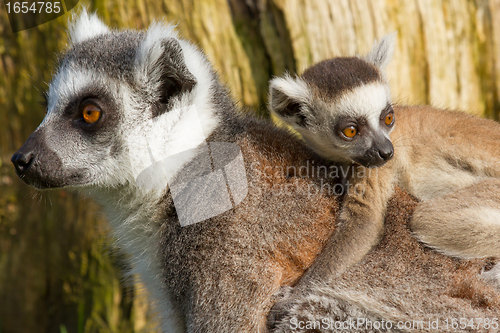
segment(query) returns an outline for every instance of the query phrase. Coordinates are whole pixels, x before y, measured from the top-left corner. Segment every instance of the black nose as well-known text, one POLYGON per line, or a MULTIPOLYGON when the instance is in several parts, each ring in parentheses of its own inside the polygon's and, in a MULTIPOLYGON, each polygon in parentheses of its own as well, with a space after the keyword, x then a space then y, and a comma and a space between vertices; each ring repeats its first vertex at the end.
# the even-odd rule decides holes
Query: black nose
POLYGON ((31 152, 27 153, 19 152, 21 153, 16 153, 12 156, 11 160, 15 167, 18 174, 21 175, 25 173, 30 167, 32 164, 34 160, 35 155, 31 152))
POLYGON ((386 161, 390 160, 393 156, 394 155, 394 151, 392 145, 390 147, 386 147, 383 149, 379 150, 379 154, 381 158, 385 161, 386 161))

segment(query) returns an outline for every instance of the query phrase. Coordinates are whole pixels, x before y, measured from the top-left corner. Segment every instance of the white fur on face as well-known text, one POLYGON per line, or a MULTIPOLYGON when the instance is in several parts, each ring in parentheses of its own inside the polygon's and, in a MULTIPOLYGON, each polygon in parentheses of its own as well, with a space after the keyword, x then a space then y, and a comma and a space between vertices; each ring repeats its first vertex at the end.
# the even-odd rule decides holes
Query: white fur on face
POLYGON ((106 87, 114 96, 118 95, 119 88, 117 82, 105 75, 86 70, 77 69, 67 64, 63 64, 49 86, 47 114, 38 128, 45 128, 44 139, 47 146, 60 160, 64 169, 71 170, 86 170, 85 178, 89 181, 88 185, 99 185, 114 186, 126 181, 126 178, 122 175, 121 168, 114 163, 111 158, 102 158, 109 157, 109 147, 94 146, 82 138, 81 134, 75 129, 71 131, 62 131, 57 124, 61 121, 71 121, 69 120, 62 120, 67 104, 74 101, 75 96, 89 88, 99 86, 102 82, 106 82, 106 87))
POLYGON ((354 88, 353 90, 346 92, 332 105, 331 112, 334 116, 343 115, 343 114, 351 116, 355 118, 363 117, 367 119, 370 126, 374 129, 378 128, 380 123, 380 115, 390 101, 390 93, 388 85, 378 81, 376 81, 354 88))
MULTIPOLYGON (((99 74, 86 70, 77 69, 67 64, 63 64, 56 75, 55 75, 50 84, 48 94, 48 99, 47 116, 60 116, 64 109, 56 107, 59 103, 70 100, 80 92, 85 89, 94 85, 98 78, 102 78, 104 74, 99 74)), ((110 80, 106 75, 104 78, 108 83, 110 80)))
MULTIPOLYGON (((355 118, 366 118, 368 125, 373 131, 383 134, 389 141, 390 139, 389 135, 392 129, 382 128, 380 122, 380 113, 391 103, 389 86, 383 82, 375 81, 355 88, 345 93, 330 106, 329 111, 335 118, 342 115, 346 115, 355 118)), ((324 138, 321 134, 315 141, 321 142, 324 138)), ((315 136, 318 134, 312 133, 308 136, 315 136)), ((323 147, 329 144, 322 142, 323 147)), ((327 133, 331 133, 331 129, 328 129, 327 133)))

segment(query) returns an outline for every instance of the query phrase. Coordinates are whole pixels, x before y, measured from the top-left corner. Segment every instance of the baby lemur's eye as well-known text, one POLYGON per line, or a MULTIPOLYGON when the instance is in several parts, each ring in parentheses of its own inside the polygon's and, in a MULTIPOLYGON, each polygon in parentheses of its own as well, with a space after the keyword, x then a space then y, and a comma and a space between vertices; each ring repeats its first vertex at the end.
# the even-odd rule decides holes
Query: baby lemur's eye
POLYGON ((88 104, 83 108, 82 115, 84 121, 89 124, 92 124, 96 122, 100 119, 102 112, 98 107, 92 104, 88 104))
POLYGON ((356 127, 351 125, 343 129, 342 132, 347 138, 353 138, 357 133, 358 132, 356 127))
POLYGON ((394 120, 394 114, 395 113, 391 112, 390 113, 386 115, 384 122, 387 126, 389 126, 393 124, 394 120))

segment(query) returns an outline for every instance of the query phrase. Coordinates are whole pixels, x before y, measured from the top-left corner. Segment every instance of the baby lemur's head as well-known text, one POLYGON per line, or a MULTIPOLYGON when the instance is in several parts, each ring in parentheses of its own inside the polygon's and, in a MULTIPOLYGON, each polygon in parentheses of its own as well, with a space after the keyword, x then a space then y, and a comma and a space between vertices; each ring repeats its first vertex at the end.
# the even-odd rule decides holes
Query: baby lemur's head
POLYGON ((365 57, 341 57, 323 61, 309 68, 299 77, 294 78, 288 75, 281 78, 274 78, 270 83, 270 109, 275 115, 300 133, 309 147, 325 158, 340 162, 355 162, 368 167, 381 166, 391 159, 394 151, 389 135, 394 125, 394 114, 391 104, 390 93, 384 71, 390 61, 394 48, 396 34, 385 35, 365 57))

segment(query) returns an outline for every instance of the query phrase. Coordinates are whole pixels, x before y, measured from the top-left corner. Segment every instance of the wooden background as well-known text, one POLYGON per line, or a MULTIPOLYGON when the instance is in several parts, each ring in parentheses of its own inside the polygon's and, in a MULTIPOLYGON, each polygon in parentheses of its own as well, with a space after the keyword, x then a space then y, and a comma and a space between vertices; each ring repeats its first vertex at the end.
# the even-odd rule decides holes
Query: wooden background
MULTIPOLYGON (((115 0, 111 1, 80 1, 92 11, 96 10, 105 22, 115 28, 143 29, 156 19, 176 23, 182 35, 203 49, 246 112, 266 116, 267 82, 271 77, 285 72, 300 73, 309 65, 332 56, 362 54, 369 50, 375 39, 393 31, 398 30, 398 46, 388 73, 395 101, 410 104, 430 104, 441 107, 454 108, 498 120, 500 113, 500 0, 175 0, 115 0)), ((39 92, 47 88, 57 55, 66 45, 65 27, 69 14, 41 26, 12 34, 4 6, 0 8, 0 332, 135 332, 150 331, 149 309, 139 286, 124 280, 121 268, 125 260, 112 249, 106 237, 106 225, 94 204, 64 191, 38 192, 21 183, 15 175, 9 158, 42 120, 44 115, 39 92)))

